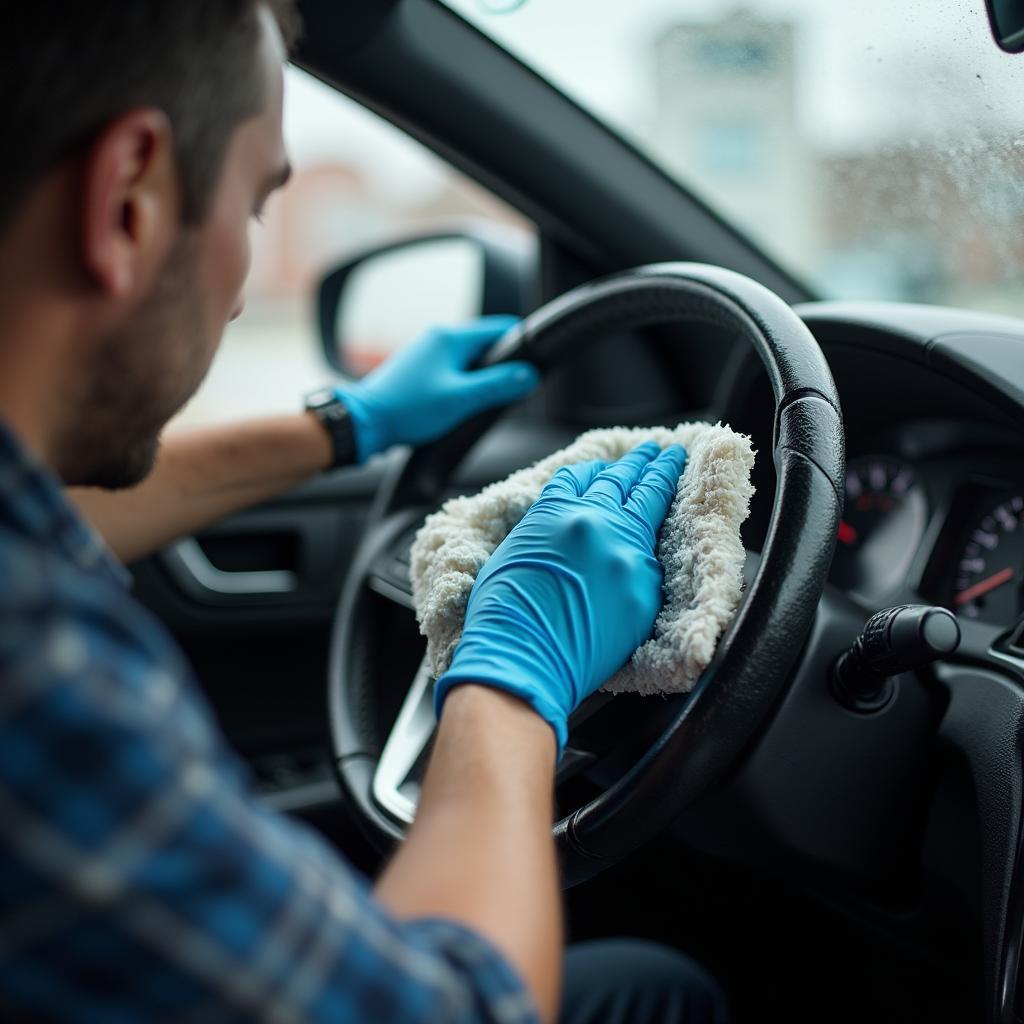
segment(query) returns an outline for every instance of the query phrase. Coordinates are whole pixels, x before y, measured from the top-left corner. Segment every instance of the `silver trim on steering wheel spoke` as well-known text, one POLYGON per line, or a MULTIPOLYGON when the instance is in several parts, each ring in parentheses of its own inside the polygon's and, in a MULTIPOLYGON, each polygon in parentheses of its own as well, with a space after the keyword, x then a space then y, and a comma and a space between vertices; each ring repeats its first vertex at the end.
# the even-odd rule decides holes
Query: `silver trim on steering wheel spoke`
POLYGON ((415 816, 420 792, 420 779, 412 774, 416 766, 420 762, 433 737, 436 725, 433 703, 433 678, 425 657, 413 680, 379 760, 373 779, 373 797, 377 804, 391 816, 407 825, 411 824, 415 816))
POLYGON ((414 610, 410 572, 410 550, 419 524, 415 528, 404 532, 397 540, 392 542, 375 560, 367 579, 367 585, 376 593, 406 608, 414 610))

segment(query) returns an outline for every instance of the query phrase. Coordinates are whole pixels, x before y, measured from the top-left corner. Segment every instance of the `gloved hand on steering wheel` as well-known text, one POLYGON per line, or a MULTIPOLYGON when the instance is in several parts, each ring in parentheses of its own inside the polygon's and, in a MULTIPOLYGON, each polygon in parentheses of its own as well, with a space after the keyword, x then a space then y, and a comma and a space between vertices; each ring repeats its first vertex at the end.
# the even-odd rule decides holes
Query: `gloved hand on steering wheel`
POLYGON ((358 463, 395 444, 419 444, 436 439, 476 413, 523 397, 540 382, 537 369, 527 362, 514 362, 476 370, 465 369, 519 321, 512 316, 491 316, 458 328, 434 328, 358 382, 336 389, 339 398, 346 404, 354 424, 358 463))
POLYGON ((524 517, 497 548, 478 575, 468 601, 463 634, 448 671, 436 683, 435 706, 440 716, 445 698, 454 686, 471 683, 499 688, 526 701, 554 728, 560 754, 567 739, 567 717, 583 700, 602 685, 650 635, 662 601, 662 569, 655 556, 656 535, 670 505, 686 462, 686 451, 676 444, 662 451, 649 441, 613 463, 598 461, 559 468, 524 517))

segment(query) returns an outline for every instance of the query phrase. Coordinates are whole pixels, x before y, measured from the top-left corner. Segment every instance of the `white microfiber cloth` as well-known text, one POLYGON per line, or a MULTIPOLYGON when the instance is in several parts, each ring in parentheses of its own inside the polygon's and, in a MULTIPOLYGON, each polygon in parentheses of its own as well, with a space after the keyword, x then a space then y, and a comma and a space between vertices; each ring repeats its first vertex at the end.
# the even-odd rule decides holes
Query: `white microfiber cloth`
POLYGON ((615 460, 645 440, 654 440, 663 448, 676 442, 688 450, 688 462, 658 538, 657 555, 664 571, 664 602, 652 635, 602 688, 611 692, 668 693, 689 692, 711 659, 718 641, 734 614, 741 596, 744 552, 739 533, 753 492, 750 476, 754 455, 749 438, 722 425, 697 422, 674 427, 596 429, 583 434, 574 443, 472 496, 451 499, 429 517, 417 534, 411 553, 413 598, 421 631, 428 639, 428 659, 436 678, 446 671, 461 635, 467 601, 479 569, 526 512, 558 467, 593 459, 615 460))

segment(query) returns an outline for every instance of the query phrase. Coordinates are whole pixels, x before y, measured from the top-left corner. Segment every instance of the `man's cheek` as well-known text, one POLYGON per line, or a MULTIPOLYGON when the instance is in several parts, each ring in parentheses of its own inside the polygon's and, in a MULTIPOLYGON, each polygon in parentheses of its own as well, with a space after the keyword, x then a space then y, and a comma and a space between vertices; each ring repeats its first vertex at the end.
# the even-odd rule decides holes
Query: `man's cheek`
POLYGON ((242 314, 245 305, 244 292, 244 287, 251 265, 251 246, 247 230, 242 233, 236 260, 236 272, 228 286, 229 290, 227 294, 230 295, 229 320, 235 320, 242 314))
POLYGON ((219 224, 211 236, 204 284, 208 297, 210 311, 217 319, 216 329, 218 333, 226 326, 227 322, 240 312, 242 289, 250 266, 251 256, 247 221, 240 224, 219 224))

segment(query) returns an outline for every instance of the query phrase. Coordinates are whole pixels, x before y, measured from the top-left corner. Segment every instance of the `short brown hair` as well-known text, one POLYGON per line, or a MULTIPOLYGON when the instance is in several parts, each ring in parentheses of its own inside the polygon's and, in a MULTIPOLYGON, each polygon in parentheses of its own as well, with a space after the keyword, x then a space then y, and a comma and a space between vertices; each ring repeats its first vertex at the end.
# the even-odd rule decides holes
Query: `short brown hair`
POLYGON ((258 111, 263 101, 255 61, 258 38, 258 9, 264 5, 273 11, 290 46, 299 32, 295 0, 32 0, 19 6, 19 14, 6 24, 0 39, 0 95, 4 110, 0 120, 0 231, 8 225, 24 197, 38 177, 78 149, 89 145, 106 124, 131 107, 152 106, 162 109, 172 124, 176 159, 182 183, 184 220, 195 224, 204 219, 234 128, 258 111))

